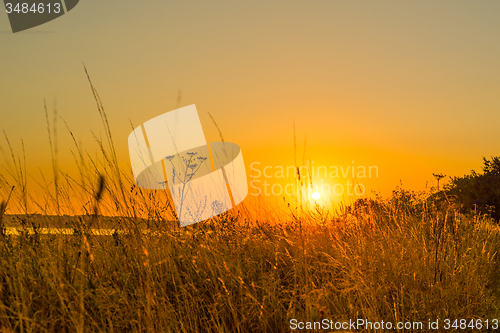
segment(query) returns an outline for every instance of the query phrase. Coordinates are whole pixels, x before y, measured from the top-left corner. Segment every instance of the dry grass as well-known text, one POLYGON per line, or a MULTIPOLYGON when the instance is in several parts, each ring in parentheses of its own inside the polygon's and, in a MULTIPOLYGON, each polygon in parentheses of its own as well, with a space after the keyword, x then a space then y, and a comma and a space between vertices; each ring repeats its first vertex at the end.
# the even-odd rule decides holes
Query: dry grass
POLYGON ((121 225, 132 232, 111 237, 97 237, 85 232, 69 236, 30 234, 0 236, 0 325, 13 331, 159 331, 184 332, 274 332, 289 331, 289 321, 294 318, 304 321, 317 321, 325 318, 336 320, 367 318, 373 321, 424 321, 436 318, 498 318, 498 257, 499 239, 498 228, 485 218, 461 216, 448 211, 448 217, 434 207, 421 208, 415 212, 400 211, 391 202, 379 202, 377 206, 365 206, 320 223, 312 216, 303 216, 302 226, 294 220, 270 221, 260 226, 242 215, 226 214, 215 219, 186 228, 164 223, 155 228, 159 233, 145 234, 137 231, 132 220, 122 218, 121 225))
POLYGON ((20 236, 7 235, 0 224, 0 326, 4 331, 35 332, 133 332, 290 332, 290 320, 317 321, 326 318, 334 321, 364 318, 374 321, 423 321, 450 318, 476 318, 491 319, 499 317, 499 228, 485 216, 464 216, 448 201, 399 190, 386 200, 380 198, 340 209, 333 215, 319 209, 293 210, 265 220, 252 218, 250 212, 264 207, 246 207, 185 228, 170 220, 175 216, 166 191, 157 192, 138 189, 128 175, 130 170, 119 168, 112 144, 111 134, 99 96, 92 88, 108 137, 107 143, 97 140, 102 153, 99 159, 93 159, 76 145, 75 160, 79 166, 79 176, 74 178, 58 169, 54 161, 54 182, 38 184, 46 192, 41 202, 27 190, 27 179, 21 157, 16 158, 10 143, 11 167, 4 168, 0 180, 0 192, 3 198, 0 208, 0 221, 5 211, 27 212, 31 209, 47 214, 56 210, 63 214, 86 212, 88 219, 79 219, 73 235, 43 235, 35 231, 40 226, 27 216, 22 220, 20 236), (128 232, 105 236, 94 236, 88 230, 102 223, 100 213, 112 213, 120 216, 115 219, 118 228, 128 232), (145 227, 154 232, 144 234, 140 229, 145 227))

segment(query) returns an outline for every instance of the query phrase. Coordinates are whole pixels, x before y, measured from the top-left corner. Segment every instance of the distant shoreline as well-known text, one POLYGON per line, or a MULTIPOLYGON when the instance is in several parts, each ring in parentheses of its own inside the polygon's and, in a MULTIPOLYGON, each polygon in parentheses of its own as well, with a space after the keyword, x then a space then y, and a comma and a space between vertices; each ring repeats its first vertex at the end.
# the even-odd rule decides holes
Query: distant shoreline
MULTIPOLYGON (((94 222, 92 216, 86 215, 60 215, 26 214, 4 214, 2 219, 3 225, 7 228, 17 228, 22 226, 23 218, 26 222, 26 226, 31 228, 33 223, 41 228, 72 228, 79 224, 79 219, 94 228, 103 229, 119 229, 121 220, 129 220, 134 219, 129 217, 109 216, 98 215, 96 220, 94 222)), ((137 218, 140 224, 147 228, 148 222, 150 220, 142 218, 137 218)))

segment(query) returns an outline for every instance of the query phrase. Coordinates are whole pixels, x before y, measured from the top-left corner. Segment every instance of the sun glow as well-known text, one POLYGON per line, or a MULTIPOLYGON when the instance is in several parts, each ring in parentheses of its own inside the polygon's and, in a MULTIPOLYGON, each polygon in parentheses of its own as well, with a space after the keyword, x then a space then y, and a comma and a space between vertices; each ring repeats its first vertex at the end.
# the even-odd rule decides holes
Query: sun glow
POLYGON ((312 194, 312 198, 315 200, 319 200, 321 196, 321 193, 317 191, 313 193, 312 194))

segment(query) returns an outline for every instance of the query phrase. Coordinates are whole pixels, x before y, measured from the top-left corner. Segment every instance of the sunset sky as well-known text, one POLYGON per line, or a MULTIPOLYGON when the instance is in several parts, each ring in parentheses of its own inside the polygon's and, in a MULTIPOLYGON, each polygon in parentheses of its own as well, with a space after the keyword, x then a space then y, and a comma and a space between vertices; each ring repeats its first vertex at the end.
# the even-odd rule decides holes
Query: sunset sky
MULTIPOLYGON (((129 161, 127 138, 131 131, 130 121, 137 126, 154 117, 177 107, 179 90, 181 94, 179 106, 196 105, 208 141, 221 141, 208 112, 214 117, 225 139, 240 146, 250 176, 250 163, 259 162, 261 166, 294 166, 294 123, 297 141, 298 163, 302 163, 305 137, 307 155, 315 166, 378 166, 378 178, 360 180, 368 190, 388 195, 401 182, 405 188, 418 190, 437 185, 431 173, 459 176, 481 168, 482 157, 500 156, 500 2, 496 1, 294 1, 112 1, 82 0, 71 12, 55 20, 29 30, 13 34, 6 14, 0 12, 0 129, 5 131, 17 152, 21 152, 21 138, 25 146, 29 173, 36 175, 39 168, 50 175, 51 161, 44 109, 44 98, 51 113, 55 106, 86 150, 92 153, 98 150, 91 133, 104 133, 82 63, 86 66, 107 112, 119 159, 125 166, 129 161)), ((59 167, 66 170, 76 169, 71 153, 72 143, 63 122, 58 121, 59 167)), ((2 137, 0 146, 6 154, 6 143, 2 137)))

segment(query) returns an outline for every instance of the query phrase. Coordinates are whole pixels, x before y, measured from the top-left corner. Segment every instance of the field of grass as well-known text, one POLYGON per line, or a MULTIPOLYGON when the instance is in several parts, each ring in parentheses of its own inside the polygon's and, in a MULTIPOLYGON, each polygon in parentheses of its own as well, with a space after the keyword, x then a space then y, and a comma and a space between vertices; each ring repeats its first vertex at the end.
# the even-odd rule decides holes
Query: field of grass
MULTIPOLYGON (((9 142, 10 166, 2 169, 0 183, 0 329, 6 332, 289 332, 293 318, 300 322, 366 320, 374 322, 422 322, 425 329, 429 320, 439 319, 442 329, 443 319, 500 319, 500 297, 499 227, 486 216, 460 214, 452 201, 435 194, 410 192, 399 188, 387 199, 361 200, 351 205, 337 208, 334 213, 323 207, 294 207, 270 215, 263 204, 244 204, 236 210, 185 228, 180 228, 165 190, 156 192, 138 189, 130 178, 130 170, 122 169, 118 164, 109 127, 97 93, 92 87, 107 135, 105 143, 98 140, 102 154, 99 160, 92 159, 76 145, 73 154, 79 168, 79 176, 73 177, 58 169, 55 153, 52 180, 38 185, 46 192, 36 196, 28 188, 25 164, 22 157, 16 158, 9 142), (85 215, 72 220, 73 235, 40 234, 40 219, 29 215, 34 211, 47 215, 57 213, 53 220, 64 214, 85 215), (1 221, 8 212, 21 212, 18 235, 8 234, 1 221), (95 236, 89 230, 110 224, 110 218, 103 215, 113 215, 112 222, 117 231, 111 236, 95 236)), ((48 120, 48 132, 53 152, 57 152, 56 138, 48 120)), ((357 331, 374 331, 365 327, 357 331)))
MULTIPOLYGON (((265 332, 290 331, 290 320, 319 321, 325 318, 335 321, 363 318, 373 321, 420 321, 427 323, 428 319, 499 318, 499 229, 487 217, 458 215, 450 206, 438 207, 407 192, 397 191, 392 198, 346 208, 334 216, 325 216, 316 211, 305 212, 299 216, 287 215, 281 221, 250 220, 242 213, 228 214, 181 229, 175 222, 151 221, 149 233, 143 233, 133 218, 117 219, 117 226, 128 233, 116 233, 112 236, 94 236, 87 232, 88 224, 82 218, 73 235, 44 235, 26 232, 14 237, 0 232, 0 326, 6 331, 68 331, 265 332)), ((28 218, 23 225, 31 226, 28 218)))

